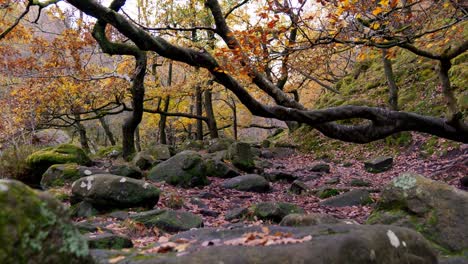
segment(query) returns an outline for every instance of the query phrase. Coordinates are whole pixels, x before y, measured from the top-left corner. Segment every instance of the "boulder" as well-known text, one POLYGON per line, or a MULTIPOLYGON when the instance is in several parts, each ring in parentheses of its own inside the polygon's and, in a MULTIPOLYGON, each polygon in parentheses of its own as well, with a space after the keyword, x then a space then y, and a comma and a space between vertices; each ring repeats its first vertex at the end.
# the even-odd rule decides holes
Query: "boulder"
POLYGON ((330 172, 330 168, 329 164, 325 163, 318 163, 309 168, 309 171, 316 172, 328 173, 330 172))
POLYGON ((328 179, 325 182, 325 184, 329 184, 332 185, 340 183, 340 177, 332 177, 328 179))
POLYGON ((306 212, 301 208, 294 204, 282 202, 264 202, 253 205, 250 209, 253 213, 252 215, 256 217, 261 220, 267 220, 272 221, 278 223, 287 215, 297 213, 301 214, 306 212))
POLYGON ((66 131, 61 130, 57 129, 45 129, 33 133, 32 138, 32 144, 38 146, 56 146, 62 144, 69 143, 71 140, 70 136, 68 135, 66 131))
POLYGON ((191 151, 184 151, 177 154, 171 158, 159 164, 151 169, 148 175, 148 179, 159 182, 160 181, 164 181, 172 185, 186 188, 209 185, 209 182, 206 176, 206 168, 205 163, 201 156, 197 152, 191 151))
POLYGON ((278 171, 277 170, 273 171, 266 173, 263 174, 265 178, 266 179, 271 182, 282 181, 292 182, 296 180, 298 177, 290 173, 282 171, 278 171))
POLYGON ((138 168, 131 165, 127 165, 123 164, 124 165, 120 165, 112 166, 109 170, 110 173, 116 175, 123 176, 136 179, 141 179, 143 178, 143 174, 142 173, 138 168))
POLYGON ((314 213, 309 214, 290 214, 284 217, 281 221, 279 225, 284 226, 307 226, 323 224, 334 224, 343 223, 345 224, 350 223, 354 223, 354 221, 348 220, 344 220, 338 219, 330 215, 324 214, 314 213))
POLYGON ((209 142, 208 151, 210 153, 212 153, 220 151, 227 150, 232 143, 235 141, 229 138, 216 138, 218 139, 214 139, 209 142))
POLYGON ((323 206, 340 207, 360 205, 365 205, 369 204, 373 202, 368 191, 366 190, 359 189, 355 189, 344 193, 340 195, 330 198, 327 199, 319 203, 323 206))
MULTIPOLYGON (((183 263, 219 263, 230 264, 245 263, 249 264, 258 263, 278 264, 289 263, 303 263, 326 264, 334 263, 359 264, 371 264, 375 263, 384 264, 437 264, 437 257, 427 241, 418 233, 406 228, 381 225, 377 226, 355 225, 317 225, 304 227, 261 226, 245 227, 232 229, 206 228, 188 231, 171 237, 170 242, 198 239, 192 243, 188 243, 183 254, 164 254, 142 255, 129 254, 122 257, 121 263, 157 264, 162 263, 168 264, 183 263), (272 245, 266 244, 251 234, 264 234, 265 240, 270 241, 276 238, 280 244, 272 245), (250 242, 251 246, 237 245, 241 241, 248 241, 249 236, 256 244, 250 242), (292 243, 286 242, 294 239, 298 242, 292 243)), ((106 262, 112 255, 104 255, 102 251, 98 252, 106 262)))
POLYGON ((88 242, 89 248, 94 249, 113 249, 132 248, 133 244, 131 240, 127 237, 110 233, 102 233, 100 234, 89 234, 85 235, 86 238, 88 242))
POLYGON ((466 232, 466 222, 468 218, 468 193, 446 184, 428 179, 420 175, 409 173, 405 173, 394 179, 384 189, 376 208, 369 218, 367 222, 371 224, 379 224, 383 223, 413 228, 421 233, 435 244, 446 253, 457 254, 468 253, 468 232, 466 232))
POLYGON ((90 159, 82 149, 76 146, 69 144, 63 144, 55 147, 50 147, 37 151, 33 153, 27 157, 26 162, 31 172, 31 177, 30 181, 34 184, 39 184, 42 176, 47 169, 52 165, 57 164, 76 163, 80 165, 85 165, 89 166, 93 163, 90 159))
POLYGON ((206 170, 206 174, 209 176, 217 177, 222 178, 232 178, 240 175, 240 174, 236 169, 232 168, 224 162, 220 160, 212 159, 206 159, 205 162, 206 170))
POLYGON ((230 221, 237 219, 241 219, 249 215, 250 213, 249 208, 245 207, 238 207, 240 208, 235 208, 228 211, 227 212, 225 215, 225 220, 230 221))
POLYGON ((388 170, 392 167, 393 163, 393 158, 389 156, 382 156, 364 162, 364 166, 366 171, 373 173, 378 173, 383 172, 388 170))
POLYGON ((67 183, 71 183, 83 177, 88 176, 95 174, 101 174, 106 172, 102 169, 90 167, 82 166, 75 163, 69 163, 67 164, 55 164, 49 167, 46 171, 42 176, 40 184, 43 189, 48 189, 52 187, 57 187, 65 185, 67 183))
POLYGON ((87 202, 100 211, 106 211, 119 208, 124 208, 139 207, 152 208, 158 201, 160 191, 152 185, 141 180, 138 180, 126 177, 107 174, 99 174, 82 178, 76 181, 72 185, 72 190, 71 203, 74 204, 83 201, 87 202))
POLYGON ((133 159, 132 162, 135 166, 142 170, 147 170, 151 168, 155 162, 156 161, 154 157, 152 155, 145 151, 141 151, 137 153, 133 159))
POLYGON ((33 190, 19 181, 9 180, 0 180, 0 263, 93 263, 89 255, 88 247, 86 241, 69 219, 66 211, 62 204, 47 193, 33 190))
POLYGON ((230 146, 226 153, 226 159, 230 160, 234 166, 244 171, 248 172, 252 172, 255 168, 254 157, 250 146, 248 143, 240 142, 235 142, 230 146))
POLYGON ((368 187, 372 184, 370 182, 360 179, 352 179, 349 184, 351 185, 349 186, 358 187, 368 187))
POLYGON ((99 212, 92 204, 88 202, 82 201, 71 206, 70 209, 70 215, 73 217, 80 217, 87 218, 98 215, 100 213, 99 212))
POLYGON ((257 192, 261 193, 269 191, 270 186, 267 180, 263 177, 259 175, 255 174, 248 174, 246 175, 238 176, 225 181, 222 185, 223 188, 230 189, 235 189, 240 191, 257 192))
POLYGON ((157 144, 159 145, 154 145, 150 147, 149 146, 148 152, 157 160, 166 160, 172 157, 171 153, 172 154, 171 146, 162 144, 157 144))
POLYGON ((324 186, 325 187, 323 187, 316 189, 313 191, 314 195, 315 196, 321 199, 325 199, 331 197, 339 195, 341 193, 337 189, 324 186))
POLYGON ((158 209, 132 215, 131 214, 130 218, 145 225, 145 226, 149 228, 156 227, 166 232, 177 232, 189 230, 193 228, 199 228, 203 226, 203 222, 202 218, 189 212, 163 209, 165 210, 158 210, 158 209))
POLYGON ((289 189, 290 192, 295 194, 300 195, 306 193, 310 191, 310 189, 304 182, 297 180, 291 184, 291 185, 289 189))

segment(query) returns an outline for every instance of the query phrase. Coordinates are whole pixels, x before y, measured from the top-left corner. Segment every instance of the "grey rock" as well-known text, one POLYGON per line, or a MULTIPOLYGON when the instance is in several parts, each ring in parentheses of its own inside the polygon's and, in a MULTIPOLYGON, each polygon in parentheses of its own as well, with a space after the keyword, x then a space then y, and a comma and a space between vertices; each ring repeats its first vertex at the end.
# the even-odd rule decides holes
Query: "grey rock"
POLYGON ((260 193, 269 191, 270 187, 269 183, 266 179, 259 175, 255 174, 246 174, 248 175, 239 176, 225 181, 222 185, 223 188, 230 189, 234 189, 242 191, 256 192, 260 192, 260 193))
POLYGON ((335 207, 339 207, 359 205, 364 205, 372 203, 372 200, 368 191, 360 189, 355 189, 334 197, 328 199, 321 202, 320 201, 320 205, 327 206, 335 207))

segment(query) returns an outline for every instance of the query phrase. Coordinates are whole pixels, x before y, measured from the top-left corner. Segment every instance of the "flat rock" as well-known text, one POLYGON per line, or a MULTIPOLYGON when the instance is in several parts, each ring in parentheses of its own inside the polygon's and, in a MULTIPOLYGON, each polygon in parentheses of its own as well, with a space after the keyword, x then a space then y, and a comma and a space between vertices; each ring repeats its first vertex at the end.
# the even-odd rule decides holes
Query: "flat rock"
POLYGON ((91 204, 97 209, 101 211, 106 211, 114 209, 119 209, 135 207, 140 207, 151 208, 158 202, 160 191, 152 185, 144 181, 121 176, 112 175, 110 174, 99 174, 82 178, 76 181, 72 185, 72 195, 70 200, 72 204, 84 201, 91 204))
POLYGON ((127 237, 119 235, 108 233, 102 233, 100 234, 89 234, 85 235, 85 239, 86 238, 88 242, 89 248, 94 249, 113 249, 132 248, 133 244, 131 240, 127 237))
POLYGON ((325 206, 337 207, 341 207, 359 205, 364 205, 372 203, 372 198, 371 200, 370 194, 367 190, 355 189, 333 197, 320 202, 320 205, 325 206))
POLYGON ((163 210, 155 209, 157 210, 153 210, 129 216, 130 218, 138 222, 142 223, 149 228, 156 227, 166 232, 177 232, 189 230, 193 228, 199 228, 203 226, 203 222, 202 218, 189 212, 172 210, 165 209, 163 210))
POLYGON ((259 175, 255 174, 246 174, 248 175, 238 176, 233 178, 225 181, 222 185, 223 188, 230 189, 235 189, 240 191, 257 192, 261 193, 269 191, 270 186, 267 180, 263 177, 259 175))
POLYGON ((393 163, 393 157, 387 156, 382 156, 364 162, 364 167, 366 171, 373 173, 378 173, 383 172, 388 170, 392 167, 393 163))

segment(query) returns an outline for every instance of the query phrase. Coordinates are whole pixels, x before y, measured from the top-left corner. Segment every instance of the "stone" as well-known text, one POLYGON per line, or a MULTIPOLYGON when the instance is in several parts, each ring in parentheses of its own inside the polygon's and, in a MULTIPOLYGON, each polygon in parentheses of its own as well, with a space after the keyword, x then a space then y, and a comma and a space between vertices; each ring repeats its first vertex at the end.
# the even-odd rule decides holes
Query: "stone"
POLYGON ((360 205, 367 205, 373 202, 368 191, 360 189, 355 189, 331 198, 329 198, 319 203, 323 206, 340 207, 360 205))
POLYGON ((91 259, 86 241, 72 223, 68 217, 68 213, 62 204, 47 193, 33 190, 21 182, 12 180, 0 180, 0 263, 94 263, 91 259))
POLYGON ((74 163, 81 165, 89 166, 92 165, 92 161, 81 148, 70 144, 64 144, 54 147, 50 147, 37 151, 33 153, 27 157, 26 162, 31 172, 31 178, 27 179, 28 183, 39 184, 44 173, 51 166, 55 164, 59 164, 74 163))
POLYGON ((279 224, 281 226, 307 226, 323 224, 353 223, 354 224, 355 222, 351 220, 341 220, 326 214, 312 213, 310 214, 290 214, 285 216, 279 224))
POLYGON ((266 159, 270 159, 274 158, 274 153, 272 151, 268 150, 262 150, 260 154, 260 157, 266 159))
POLYGON ((254 157, 250 146, 248 143, 240 142, 235 142, 230 146, 226 153, 226 159, 230 160, 235 167, 247 172, 252 172, 255 168, 254 157))
POLYGON ((63 186, 66 184, 71 183, 80 178, 91 175, 105 173, 105 171, 101 169, 91 167, 81 166, 75 163, 68 163, 66 164, 55 164, 49 167, 46 171, 42 176, 40 184, 43 189, 48 189, 52 187, 58 187, 63 186))
POLYGON ((392 167, 393 163, 393 158, 389 156, 382 156, 364 162, 364 167, 366 171, 373 173, 378 173, 383 172, 388 170, 392 167))
POLYGON ((129 213, 127 211, 123 211, 119 210, 118 211, 114 211, 106 215, 109 217, 113 218, 117 218, 115 219, 123 221, 129 218, 129 213))
POLYGON ((200 192, 202 193, 198 193, 200 194, 196 196, 199 198, 206 199, 211 199, 215 198, 217 199, 222 198, 222 197, 216 194, 209 192, 200 192))
POLYGON ((325 182, 325 184, 329 184, 332 185, 340 183, 340 177, 332 177, 328 179, 325 182))
POLYGON ((266 192, 270 190, 270 186, 267 180, 261 176, 256 174, 248 174, 246 175, 238 176, 225 181, 222 185, 223 188, 230 189, 235 189, 240 191, 257 192, 261 193, 266 192))
POLYGON ((154 157, 154 159, 163 161, 168 159, 171 158, 172 154, 171 146, 162 144, 157 144, 159 145, 153 145, 148 148, 148 152, 154 157))
POLYGON ((456 254, 468 254, 468 232, 466 232, 466 219, 468 219, 468 194, 467 192, 441 182, 434 181, 417 174, 411 173, 403 173, 399 177, 392 180, 382 191, 380 200, 377 204, 375 209, 367 221, 370 224, 389 224, 408 227, 415 229, 435 244, 445 253, 456 254))
POLYGON ((108 232, 112 232, 112 231, 98 224, 89 222, 76 222, 78 223, 74 223, 74 225, 81 234, 92 233, 98 232, 101 231, 108 232))
POLYGON ((218 138, 216 139, 210 140, 208 148, 208 152, 211 153, 217 152, 220 151, 227 150, 232 143, 235 141, 229 138, 218 138))
POLYGON ((295 194, 300 195, 306 193, 310 191, 310 189, 304 182, 297 180, 295 180, 291 185, 289 189, 290 192, 295 194))
POLYGON ((199 207, 200 208, 208 208, 208 207, 201 199, 194 197, 193 197, 190 199, 190 203, 199 207))
POLYGON ((461 188, 466 190, 467 188, 468 190, 468 176, 463 176, 465 177, 460 178, 460 184, 461 188))
POLYGON ((234 168, 232 168, 224 162, 219 160, 211 159, 206 159, 205 162, 206 170, 206 174, 210 176, 222 178, 232 178, 240 175, 240 173, 234 168))
POLYGON ((158 182, 163 181, 171 185, 178 186, 185 188, 189 188, 199 186, 204 186, 210 184, 206 174, 206 168, 205 163, 201 156, 197 152, 191 151, 184 151, 179 153, 167 160, 159 164, 151 169, 148 175, 149 180, 158 182))
POLYGON ((203 226, 203 222, 202 218, 189 212, 172 210, 165 209, 163 210, 158 210, 158 209, 132 215, 131 214, 130 218, 145 225, 145 226, 149 228, 156 227, 166 232, 177 232, 189 230, 193 228, 199 228, 203 226))
POLYGON ((328 173, 330 172, 330 168, 329 164, 323 163, 318 163, 309 168, 309 171, 316 172, 328 173))
POLYGON ((358 187, 368 187, 372 184, 370 182, 360 179, 352 179, 349 184, 351 185, 349 186, 358 187))
POLYGON ((227 211, 227 212, 225 215, 225 220, 230 221, 237 219, 241 219, 244 218, 249 215, 250 212, 248 208, 246 207, 242 207, 238 208, 235 208, 227 211))
POLYGON ((337 189, 328 187, 324 186, 326 187, 322 187, 314 191, 315 194, 313 194, 317 197, 321 199, 325 199, 331 197, 339 195, 340 193, 337 189))
POLYGON ((264 148, 269 148, 271 145, 271 141, 267 139, 264 139, 261 143, 261 147, 264 148))
POLYGON ((200 210, 200 214, 202 214, 204 216, 214 217, 218 217, 220 214, 221 213, 212 210, 206 209, 202 209, 200 210))
POLYGON ((294 204, 282 202, 264 202, 253 205, 250 209, 253 213, 252 215, 256 217, 261 220, 268 220, 273 222, 278 223, 287 215, 295 213, 306 213, 303 209, 298 206, 294 204))
POLYGON ((133 244, 131 240, 127 237, 119 235, 108 233, 102 233, 100 234, 88 234, 85 236, 88 242, 89 248, 94 249, 115 249, 132 248, 133 244))
POLYGON ((290 173, 282 171, 270 171, 272 172, 264 173, 265 180, 266 179, 271 182, 282 181, 292 182, 296 180, 298 177, 290 173))
POLYGON ((119 165, 113 166, 109 169, 109 173, 116 175, 123 176, 136 179, 142 179, 143 177, 143 175, 141 171, 136 167, 131 165, 127 165, 123 164, 124 165, 119 165))
POLYGON ((95 208, 94 208, 92 204, 84 201, 75 204, 70 207, 70 215, 73 217, 80 217, 87 218, 98 215, 99 213, 99 211, 95 208))
POLYGON ((141 151, 137 153, 133 159, 132 162, 135 166, 142 170, 147 170, 151 168, 156 160, 152 155, 145 151, 141 151))
POLYGON ((123 263, 132 263, 132 259, 140 259, 139 264, 154 264, 163 263, 167 264, 184 263, 219 263, 221 259, 223 264, 252 263, 267 263, 271 264, 298 263, 330 264, 328 263, 365 264, 377 263, 382 264, 437 264, 437 256, 430 246, 429 242, 415 231, 405 228, 381 225, 377 226, 357 225, 342 225, 320 225, 301 227, 268 226, 269 233, 286 236, 290 234, 291 238, 305 240, 304 242, 267 246, 260 243, 256 246, 241 246, 225 245, 242 239, 255 232, 264 233, 265 226, 241 227, 233 229, 206 228, 184 232, 171 237, 170 241, 191 240, 197 238, 195 242, 189 243, 181 257, 174 254, 165 254, 130 256, 124 258, 123 263))
POLYGON ((73 204, 83 201, 87 202, 100 211, 106 211, 114 209, 120 209, 138 207, 152 208, 158 202, 160 191, 152 185, 144 181, 121 176, 119 176, 108 174, 99 174, 82 178, 76 181, 72 185, 72 194, 70 202, 73 204))

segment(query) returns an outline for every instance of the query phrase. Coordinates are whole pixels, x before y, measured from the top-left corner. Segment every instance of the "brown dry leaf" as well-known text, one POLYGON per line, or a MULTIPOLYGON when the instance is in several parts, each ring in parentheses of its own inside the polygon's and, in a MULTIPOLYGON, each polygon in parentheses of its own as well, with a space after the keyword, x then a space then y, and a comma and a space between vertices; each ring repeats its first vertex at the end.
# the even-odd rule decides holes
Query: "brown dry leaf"
POLYGON ((124 257, 126 256, 119 256, 112 258, 108 260, 109 264, 114 264, 126 258, 124 257))

